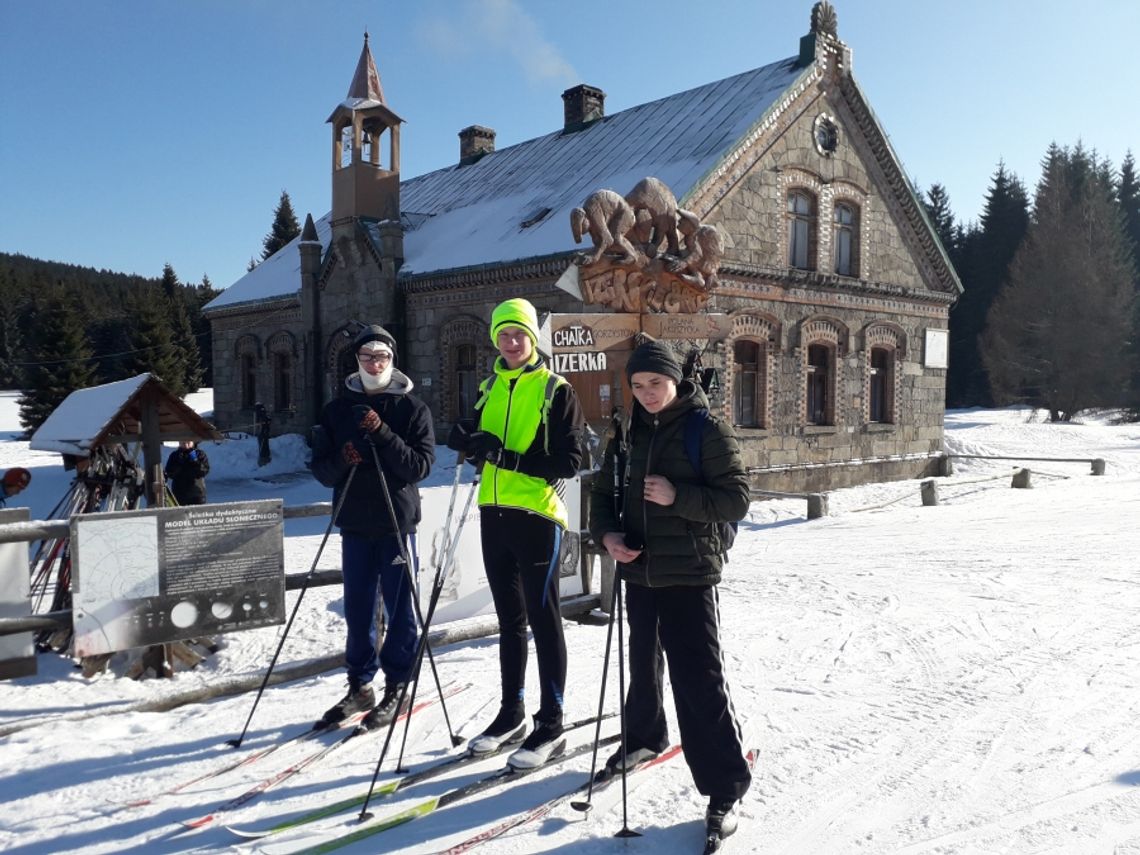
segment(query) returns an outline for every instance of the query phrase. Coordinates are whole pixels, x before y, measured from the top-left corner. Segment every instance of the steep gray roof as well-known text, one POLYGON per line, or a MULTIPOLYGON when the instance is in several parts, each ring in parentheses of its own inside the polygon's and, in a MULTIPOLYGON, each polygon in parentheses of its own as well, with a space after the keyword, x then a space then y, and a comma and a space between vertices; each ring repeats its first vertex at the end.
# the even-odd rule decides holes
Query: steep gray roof
POLYGON ((401 183, 401 211, 426 219, 405 237, 403 276, 547 255, 573 249, 569 213, 596 189, 607 188, 626 195, 640 179, 651 175, 664 181, 681 200, 721 160, 805 70, 792 58, 610 115, 574 133, 556 132, 485 155, 473 164, 442 169, 401 183))
MULTIPOLYGON (((401 210, 406 232, 404 240, 405 259, 400 278, 432 272, 546 256, 575 249, 568 214, 593 191, 605 187, 626 195, 641 178, 653 175, 668 184, 681 201, 745 137, 801 75, 811 72, 791 58, 610 115, 573 133, 559 131, 486 154, 473 164, 451 166, 401 182, 401 210)), ((296 239, 227 289, 207 306, 207 310, 295 294, 299 289, 299 253, 296 239)), ((322 244, 328 245, 327 215, 316 223, 322 244)))

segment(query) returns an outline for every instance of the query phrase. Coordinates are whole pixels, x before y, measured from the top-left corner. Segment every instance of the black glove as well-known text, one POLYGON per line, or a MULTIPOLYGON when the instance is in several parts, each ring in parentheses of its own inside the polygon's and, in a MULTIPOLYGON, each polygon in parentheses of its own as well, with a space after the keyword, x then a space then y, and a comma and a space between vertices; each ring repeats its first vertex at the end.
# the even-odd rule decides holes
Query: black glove
POLYGON ((468 453, 471 438, 475 431, 475 425, 473 419, 459 419, 452 427, 449 433, 446 444, 448 448, 463 453, 468 453))
POLYGON ((519 466, 520 456, 517 452, 504 449, 501 440, 492 433, 479 431, 471 435, 468 447, 468 456, 474 460, 483 460, 499 468, 517 471, 519 466))
POLYGON ((365 405, 353 405, 352 410, 358 428, 367 433, 373 433, 381 428, 382 422, 379 416, 371 406, 365 405))

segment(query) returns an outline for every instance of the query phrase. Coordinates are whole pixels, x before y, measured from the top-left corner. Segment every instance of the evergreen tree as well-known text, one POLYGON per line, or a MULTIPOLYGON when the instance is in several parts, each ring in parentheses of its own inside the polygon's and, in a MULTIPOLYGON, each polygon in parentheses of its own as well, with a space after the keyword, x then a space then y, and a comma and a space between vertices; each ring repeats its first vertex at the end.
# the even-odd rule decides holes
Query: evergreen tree
MULTIPOLYGON (((1140 275, 1140 181, 1137 176, 1135 163, 1131 151, 1128 150, 1122 163, 1117 188, 1117 195, 1125 220, 1125 226, 1131 247, 1135 267, 1140 275)), ((1140 278, 1136 283, 1140 288, 1140 278)))
POLYGON ((94 384, 96 380, 93 355, 85 335, 84 325, 68 294, 61 287, 48 291, 37 298, 35 307, 39 321, 32 329, 27 362, 23 365, 21 395, 18 402, 20 423, 29 434, 35 431, 71 392, 94 384))
POLYGON ((270 233, 263 239, 263 247, 262 260, 267 259, 299 235, 301 230, 291 204, 288 193, 283 190, 281 194, 270 233))
POLYGON ((1030 225, 1011 266, 1009 284, 994 302, 984 337, 983 354, 993 392, 999 403, 1020 402, 1047 409, 1054 421, 1067 421, 1083 408, 1120 405, 1131 376, 1130 343, 1133 296, 1131 261, 1122 212, 1115 200, 1115 189, 1095 155, 1078 145, 1071 151, 1053 146, 1046 155, 1030 225))
POLYGON ((187 391, 181 356, 174 342, 167 314, 165 295, 152 293, 140 295, 134 306, 135 325, 132 334, 133 352, 130 359, 130 370, 135 374, 149 372, 154 374, 175 394, 182 397, 187 391))
POLYGON ((949 194, 943 185, 936 183, 930 187, 923 202, 928 215, 947 253, 952 256, 956 246, 957 233, 950 204, 949 194))
POLYGON ((1117 188, 1117 197, 1124 221, 1133 260, 1133 279, 1134 291, 1137 295, 1134 311, 1132 345, 1131 353, 1133 372, 1128 402, 1129 414, 1132 420, 1140 420, 1140 186, 1132 153, 1128 150, 1122 163, 1117 188))
POLYGON ((180 284, 171 264, 165 264, 161 284, 168 303, 172 342, 181 361, 181 384, 187 392, 197 391, 202 381, 202 370, 198 344, 190 319, 184 287, 180 284))
POLYGON ((988 190, 980 227, 971 227, 958 242, 956 264, 965 290, 950 313, 950 364, 947 380, 947 405, 951 407, 990 406, 993 402, 979 344, 991 306, 1007 279, 1009 265, 1024 237, 1029 219, 1029 204, 1024 186, 1016 175, 1007 172, 1003 162, 999 162, 988 190))

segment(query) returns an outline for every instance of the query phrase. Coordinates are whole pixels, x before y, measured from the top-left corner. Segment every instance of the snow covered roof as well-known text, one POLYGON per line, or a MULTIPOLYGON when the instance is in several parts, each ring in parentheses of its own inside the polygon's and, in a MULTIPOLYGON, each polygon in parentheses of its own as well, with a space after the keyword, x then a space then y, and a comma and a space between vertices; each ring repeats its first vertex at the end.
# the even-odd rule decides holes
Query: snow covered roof
MULTIPOLYGON (((401 209, 405 230, 402 278, 432 272, 546 256, 575 249, 568 214, 596 189, 610 188, 624 195, 641 179, 651 175, 667 183, 681 201, 730 154, 802 75, 812 73, 794 57, 610 115, 574 132, 558 131, 484 155, 472 164, 451 166, 401 182, 401 209)), ((231 286, 207 306, 207 310, 296 295, 300 287, 299 241, 295 240, 231 286)), ((328 247, 329 231, 328 214, 316 223, 323 247, 328 247)))
POLYGON ((210 424, 172 393, 153 374, 145 373, 127 379, 74 391, 56 408, 34 433, 29 444, 29 449, 86 457, 92 448, 99 446, 111 435, 123 436, 138 435, 141 429, 141 408, 138 403, 148 383, 154 386, 158 399, 159 432, 162 438, 187 438, 188 433, 203 439, 219 439, 219 435, 210 424))
MULTIPOLYGON (((207 311, 244 304, 256 304, 273 299, 295 297, 300 292, 300 249, 301 237, 298 236, 223 291, 203 308, 207 311)), ((321 246, 327 248, 331 239, 331 212, 314 222, 321 246)))
POLYGON ((428 217, 422 226, 404 235, 405 260, 400 276, 542 256, 575 249, 568 214, 596 189, 609 188, 625 196, 642 177, 653 176, 664 181, 681 201, 747 134, 805 70, 792 58, 610 115, 572 133, 557 132, 487 154, 473 164, 442 169, 401 183, 401 211, 428 217))

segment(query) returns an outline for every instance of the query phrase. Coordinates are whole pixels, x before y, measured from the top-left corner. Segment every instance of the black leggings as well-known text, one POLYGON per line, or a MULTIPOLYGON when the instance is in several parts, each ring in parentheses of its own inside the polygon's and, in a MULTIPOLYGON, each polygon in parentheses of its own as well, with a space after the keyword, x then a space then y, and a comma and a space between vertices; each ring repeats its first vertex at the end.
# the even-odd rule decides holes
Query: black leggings
POLYGON ((500 634, 499 650, 503 707, 510 707, 523 702, 527 654, 527 629, 528 623, 534 637, 540 683, 541 703, 537 718, 544 722, 560 722, 567 669, 567 655, 561 620, 558 571, 562 529, 557 523, 535 514, 513 509, 486 507, 481 509, 481 530, 484 567, 496 610, 500 634))

